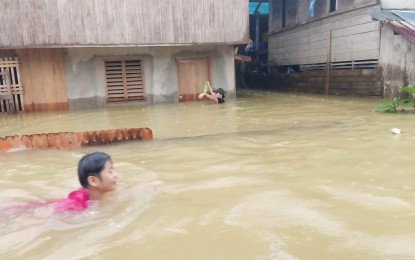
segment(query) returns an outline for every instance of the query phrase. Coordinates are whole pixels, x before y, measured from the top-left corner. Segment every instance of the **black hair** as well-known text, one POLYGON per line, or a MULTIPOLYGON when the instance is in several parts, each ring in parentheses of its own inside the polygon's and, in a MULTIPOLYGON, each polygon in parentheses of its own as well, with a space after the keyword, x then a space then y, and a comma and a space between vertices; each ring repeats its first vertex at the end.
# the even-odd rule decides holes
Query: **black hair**
POLYGON ((218 98, 218 103, 223 103, 225 102, 224 97, 225 99, 225 91, 221 88, 219 88, 213 91, 216 93, 217 93, 221 94, 222 98, 218 98))
POLYGON ((82 187, 87 188, 88 186, 88 177, 91 176, 96 176, 100 178, 100 173, 104 168, 106 162, 111 159, 109 155, 105 153, 101 152, 93 152, 95 153, 88 154, 82 157, 83 158, 79 161, 78 168, 78 176, 80 183, 82 187))

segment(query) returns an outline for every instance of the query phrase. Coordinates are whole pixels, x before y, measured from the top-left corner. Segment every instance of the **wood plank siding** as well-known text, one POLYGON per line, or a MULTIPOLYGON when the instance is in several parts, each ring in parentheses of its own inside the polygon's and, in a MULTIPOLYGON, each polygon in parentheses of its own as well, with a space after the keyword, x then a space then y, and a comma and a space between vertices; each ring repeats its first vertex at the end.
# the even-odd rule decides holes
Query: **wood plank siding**
POLYGON ((239 43, 247 41, 249 26, 248 0, 88 0, 0 0, 0 44, 0 48, 39 47, 110 46, 175 45, 201 44, 208 43, 239 43))
POLYGON ((348 1, 349 5, 340 5, 346 1, 339 1, 338 10, 329 14, 328 7, 328 1, 316 1, 321 5, 315 7, 315 16, 310 19, 307 5, 308 1, 298 0, 296 8, 292 12, 296 19, 287 19, 286 27, 282 28, 280 10, 280 0, 271 1, 271 9, 269 47, 269 61, 273 66, 327 63, 328 47, 331 44, 330 62, 337 62, 363 60, 379 60, 380 32, 380 23, 373 20, 368 10, 377 6, 376 1, 370 0, 348 1), (331 39, 328 38, 331 30, 331 39))
POLYGON ((351 95, 378 96, 382 95, 382 71, 378 65, 380 57, 381 23, 372 19, 369 10, 381 7, 379 0, 355 0, 341 1, 319 0, 315 1, 314 11, 309 10, 312 1, 296 0, 289 1, 277 0, 270 0, 269 39, 269 62, 273 70, 272 78, 273 82, 278 82, 280 90, 337 95, 351 95))

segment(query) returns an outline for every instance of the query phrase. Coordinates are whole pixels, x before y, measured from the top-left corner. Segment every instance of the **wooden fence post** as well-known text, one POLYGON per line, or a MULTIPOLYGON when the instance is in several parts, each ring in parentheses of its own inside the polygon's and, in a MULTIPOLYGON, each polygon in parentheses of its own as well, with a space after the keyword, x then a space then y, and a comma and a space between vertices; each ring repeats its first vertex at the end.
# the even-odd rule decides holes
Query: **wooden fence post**
POLYGON ((330 75, 331 57, 332 37, 332 31, 330 28, 328 35, 328 44, 327 55, 326 72, 325 90, 325 94, 328 95, 329 95, 330 83, 330 75))

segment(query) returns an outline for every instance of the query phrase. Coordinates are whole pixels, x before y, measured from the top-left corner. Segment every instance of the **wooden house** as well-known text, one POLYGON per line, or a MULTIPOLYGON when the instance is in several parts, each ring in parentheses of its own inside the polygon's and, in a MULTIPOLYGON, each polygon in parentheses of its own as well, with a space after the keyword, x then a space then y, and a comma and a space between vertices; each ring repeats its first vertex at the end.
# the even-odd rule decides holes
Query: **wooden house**
MULTIPOLYGON (((395 0, 270 0, 269 37, 269 64, 273 73, 273 82, 278 84, 280 88, 284 90, 339 95, 357 95, 390 97, 396 94, 396 88, 415 82, 414 67, 414 43, 407 39, 409 34, 400 34, 396 29, 389 25, 387 19, 377 19, 373 14, 389 11, 402 11, 411 12, 415 7, 415 1, 395 0)), ((397 22, 404 24, 408 30, 413 30, 413 25, 400 16, 397 22)))
POLYGON ((231 98, 235 94, 234 45, 248 41, 248 0, 84 0, 0 0, 0 95, 4 96, 0 104, 0 112, 8 111, 8 106, 5 98, 11 94, 14 108, 19 111, 43 111, 73 108, 98 107, 128 102, 135 103, 153 103, 195 100, 205 81, 210 80, 213 86, 223 88, 231 98))

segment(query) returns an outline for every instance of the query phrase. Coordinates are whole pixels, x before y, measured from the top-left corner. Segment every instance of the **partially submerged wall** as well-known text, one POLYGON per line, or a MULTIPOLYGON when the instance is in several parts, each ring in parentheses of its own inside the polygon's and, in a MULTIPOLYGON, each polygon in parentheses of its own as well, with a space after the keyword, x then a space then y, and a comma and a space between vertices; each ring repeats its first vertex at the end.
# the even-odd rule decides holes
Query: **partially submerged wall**
POLYGON ((310 10, 311 1, 293 0, 291 4, 286 6, 287 12, 284 18, 282 0, 271 0, 269 48, 269 60, 273 73, 269 79, 275 87, 282 90, 325 94, 326 76, 326 67, 330 66, 329 95, 353 95, 376 96, 382 95, 381 81, 382 77, 378 64, 380 56, 379 50, 380 42, 380 29, 381 23, 372 19, 369 10, 381 6, 378 0, 361 0, 337 1, 337 9, 330 12, 330 0, 315 1, 314 11, 310 10), (282 22, 286 18, 285 27, 282 22), (284 72, 297 72, 288 74, 284 72), (289 16, 293 15, 296 19, 289 16))
POLYGON ((395 33, 386 23, 382 28, 381 32, 382 36, 381 47, 381 57, 380 64, 383 69, 384 84, 383 85, 384 97, 391 98, 398 96, 400 87, 415 84, 415 45, 400 35, 395 33))
MULTIPOLYGON (((372 69, 365 69, 361 70, 335 70, 330 72, 330 82, 329 95, 345 95, 368 96, 379 96, 382 94, 381 81, 381 71, 372 69)), ((272 74, 268 80, 270 83, 266 84, 271 88, 283 91, 325 94, 326 71, 311 71, 302 73, 286 74, 280 73, 276 74, 272 74)))
POLYGON ((138 140, 144 141, 153 139, 152 131, 148 128, 131 128, 127 129, 118 129, 83 132, 66 132, 56 133, 40 134, 8 136, 0 139, 0 151, 9 151, 15 149, 74 149, 86 146, 94 146, 138 140))
POLYGON ((222 87, 227 93, 227 97, 235 97, 235 84, 234 51, 233 46, 229 45, 212 45, 207 46, 159 47, 121 48, 73 48, 64 50, 64 61, 65 77, 68 93, 69 105, 71 109, 104 106, 106 102, 105 69, 104 64, 105 59, 124 58, 135 58, 143 60, 144 72, 144 80, 147 103, 178 102, 178 86, 176 62, 175 58, 182 57, 208 57, 210 61, 211 80, 214 88, 222 87))

